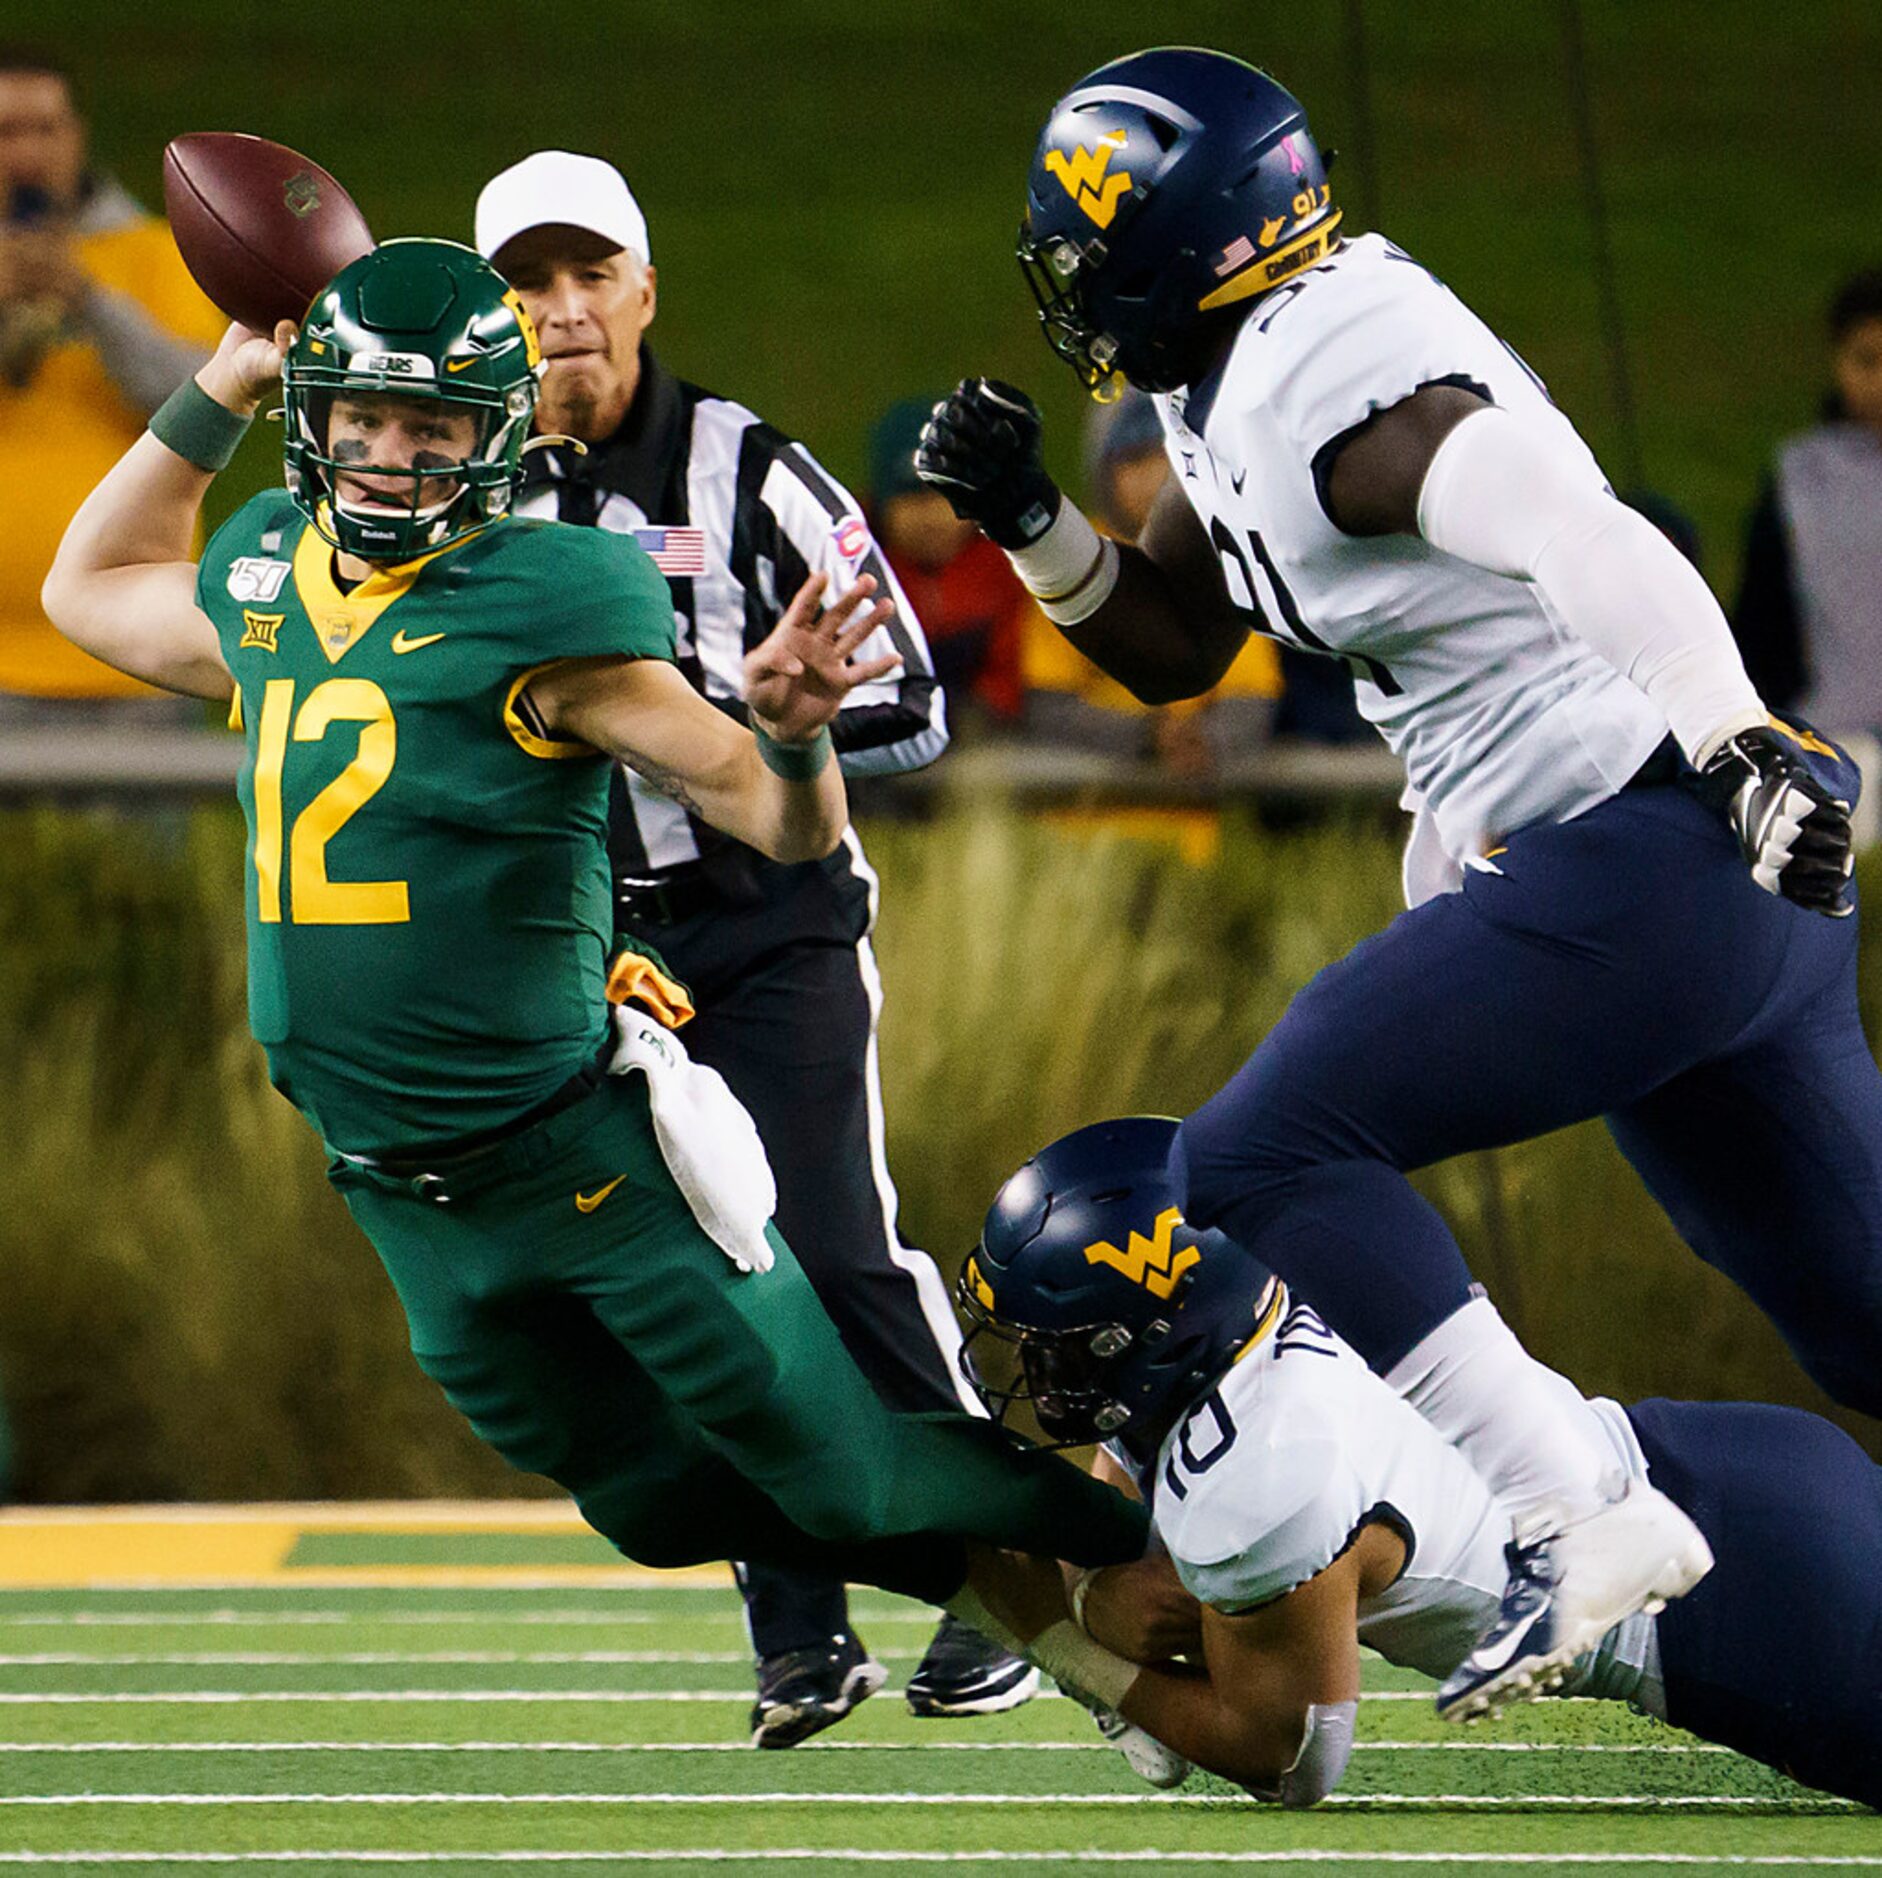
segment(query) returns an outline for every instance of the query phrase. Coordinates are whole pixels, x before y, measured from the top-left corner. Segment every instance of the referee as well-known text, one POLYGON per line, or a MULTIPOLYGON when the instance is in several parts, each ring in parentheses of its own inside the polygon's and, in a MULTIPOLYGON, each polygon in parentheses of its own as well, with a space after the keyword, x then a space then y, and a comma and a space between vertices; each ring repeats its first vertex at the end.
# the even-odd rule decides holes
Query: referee
MULTIPOLYGON (((491 179, 477 199, 475 243, 518 290, 539 331, 546 367, 535 426, 548 443, 531 451, 517 512, 635 534, 671 585, 680 669, 707 699, 742 721, 741 664, 809 572, 827 572, 832 600, 867 573, 898 610, 863 653, 899 652, 900 670, 856 691, 831 728, 846 776, 894 773, 931 763, 947 743, 942 695, 920 627, 850 495, 797 443, 734 402, 672 376, 642 341, 657 301, 645 219, 620 173, 596 158, 542 150, 491 179)), ((875 1040, 880 988, 869 940, 878 886, 852 829, 828 861, 786 867, 762 858, 623 769, 616 777, 610 846, 618 884, 617 932, 649 939, 691 989, 699 1009, 686 1034, 690 1055, 719 1069, 755 1118, 778 1179, 777 1221, 857 1361, 892 1408, 977 1408, 955 1372, 959 1332, 934 1262, 900 1243, 885 1156, 875 1040)), ((837 1721, 885 1679, 850 1627, 844 1586, 766 1567, 738 1567, 759 1673, 753 1743, 787 1748, 837 1721)), ((956 1716, 1017 1707, 1039 1686, 1033 1668, 946 1616, 905 1693, 917 1715, 956 1716)))

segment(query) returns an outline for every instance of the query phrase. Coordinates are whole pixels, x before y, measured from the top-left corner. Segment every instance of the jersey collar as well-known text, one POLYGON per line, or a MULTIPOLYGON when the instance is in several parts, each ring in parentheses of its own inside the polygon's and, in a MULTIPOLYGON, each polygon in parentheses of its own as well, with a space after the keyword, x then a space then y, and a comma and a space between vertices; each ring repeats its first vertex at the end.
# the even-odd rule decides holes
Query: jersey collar
POLYGON ((312 524, 305 525, 293 557, 293 581, 326 658, 335 665, 392 603, 408 592, 424 567, 486 531, 472 530, 451 543, 406 562, 382 566, 375 564, 368 576, 349 592, 342 591, 333 576, 333 547, 312 524))

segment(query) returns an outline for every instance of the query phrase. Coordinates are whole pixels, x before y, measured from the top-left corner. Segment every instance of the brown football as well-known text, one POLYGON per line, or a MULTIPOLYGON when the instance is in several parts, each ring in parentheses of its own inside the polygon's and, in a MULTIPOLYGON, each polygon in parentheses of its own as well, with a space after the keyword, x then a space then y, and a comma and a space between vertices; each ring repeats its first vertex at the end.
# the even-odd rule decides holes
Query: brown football
POLYGON ((339 270, 374 247, 374 238, 352 198, 328 172, 291 149, 255 136, 237 133, 193 133, 171 140, 164 153, 163 178, 167 217, 178 248, 193 277, 213 303, 232 319, 265 334, 281 319, 300 321, 313 298, 339 270))

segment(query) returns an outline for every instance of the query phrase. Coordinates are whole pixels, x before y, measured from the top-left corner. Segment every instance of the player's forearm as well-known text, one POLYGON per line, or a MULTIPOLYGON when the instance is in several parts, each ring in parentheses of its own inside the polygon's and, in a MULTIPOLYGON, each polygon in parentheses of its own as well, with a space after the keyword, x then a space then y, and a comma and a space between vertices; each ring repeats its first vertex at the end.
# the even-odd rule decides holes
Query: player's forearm
POLYGON ((960 518, 975 522, 1005 551, 1022 583, 1077 648, 1146 704, 1165 704, 1200 695, 1221 679, 1248 635, 1248 618, 1229 603, 1220 564, 1194 509, 1173 481, 1154 502, 1136 550, 1102 538, 1045 471, 1039 410, 1025 394, 996 380, 965 380, 933 412, 914 457, 922 481, 944 494, 960 518))
POLYGON ((1096 610, 1072 626, 1054 622, 1078 650, 1146 705, 1163 705, 1203 695, 1220 682, 1246 638, 1246 628, 1184 606, 1175 584, 1139 549, 1119 545, 1116 587, 1096 610))
POLYGON ((751 832, 741 836, 776 862, 793 863, 823 859, 836 848, 848 823, 847 797, 841 769, 832 759, 813 780, 789 780, 773 775, 759 762, 750 804, 754 818, 751 832))
POLYGON ((1279 1787, 1299 1756, 1307 1731, 1307 1706, 1291 1700, 1277 1700, 1254 1708, 1241 1706, 1245 1691, 1234 1706, 1221 1698, 1204 1670, 1169 1667, 1142 1670, 1120 1705, 1121 1713, 1171 1749, 1209 1771, 1248 1787, 1271 1790, 1279 1787))
POLYGON ((847 799, 841 771, 831 754, 827 736, 807 745, 772 745, 767 755, 756 730, 716 778, 691 780, 687 790, 699 812, 714 825, 775 860, 786 864, 822 859, 834 850, 848 823, 847 799))

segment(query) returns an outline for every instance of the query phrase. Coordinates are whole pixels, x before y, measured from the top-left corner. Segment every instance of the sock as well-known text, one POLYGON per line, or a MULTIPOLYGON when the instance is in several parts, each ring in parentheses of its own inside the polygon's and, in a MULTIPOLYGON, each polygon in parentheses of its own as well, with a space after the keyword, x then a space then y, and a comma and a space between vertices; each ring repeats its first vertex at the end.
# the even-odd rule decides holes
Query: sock
POLYGON ((1451 1314, 1385 1374, 1384 1380, 1463 1454, 1510 1509, 1518 1539, 1534 1536, 1619 1496, 1625 1474, 1599 1416, 1573 1384, 1529 1355, 1486 1297, 1476 1297, 1451 1314))
POLYGON ((1054 1622, 1029 1641, 1023 1641, 996 1617, 973 1588, 968 1585, 947 1602, 945 1609, 984 1636, 1036 1664, 1064 1688, 1091 1697, 1104 1706, 1117 1709, 1138 1677, 1139 1668, 1105 1649, 1067 1618, 1054 1622))

